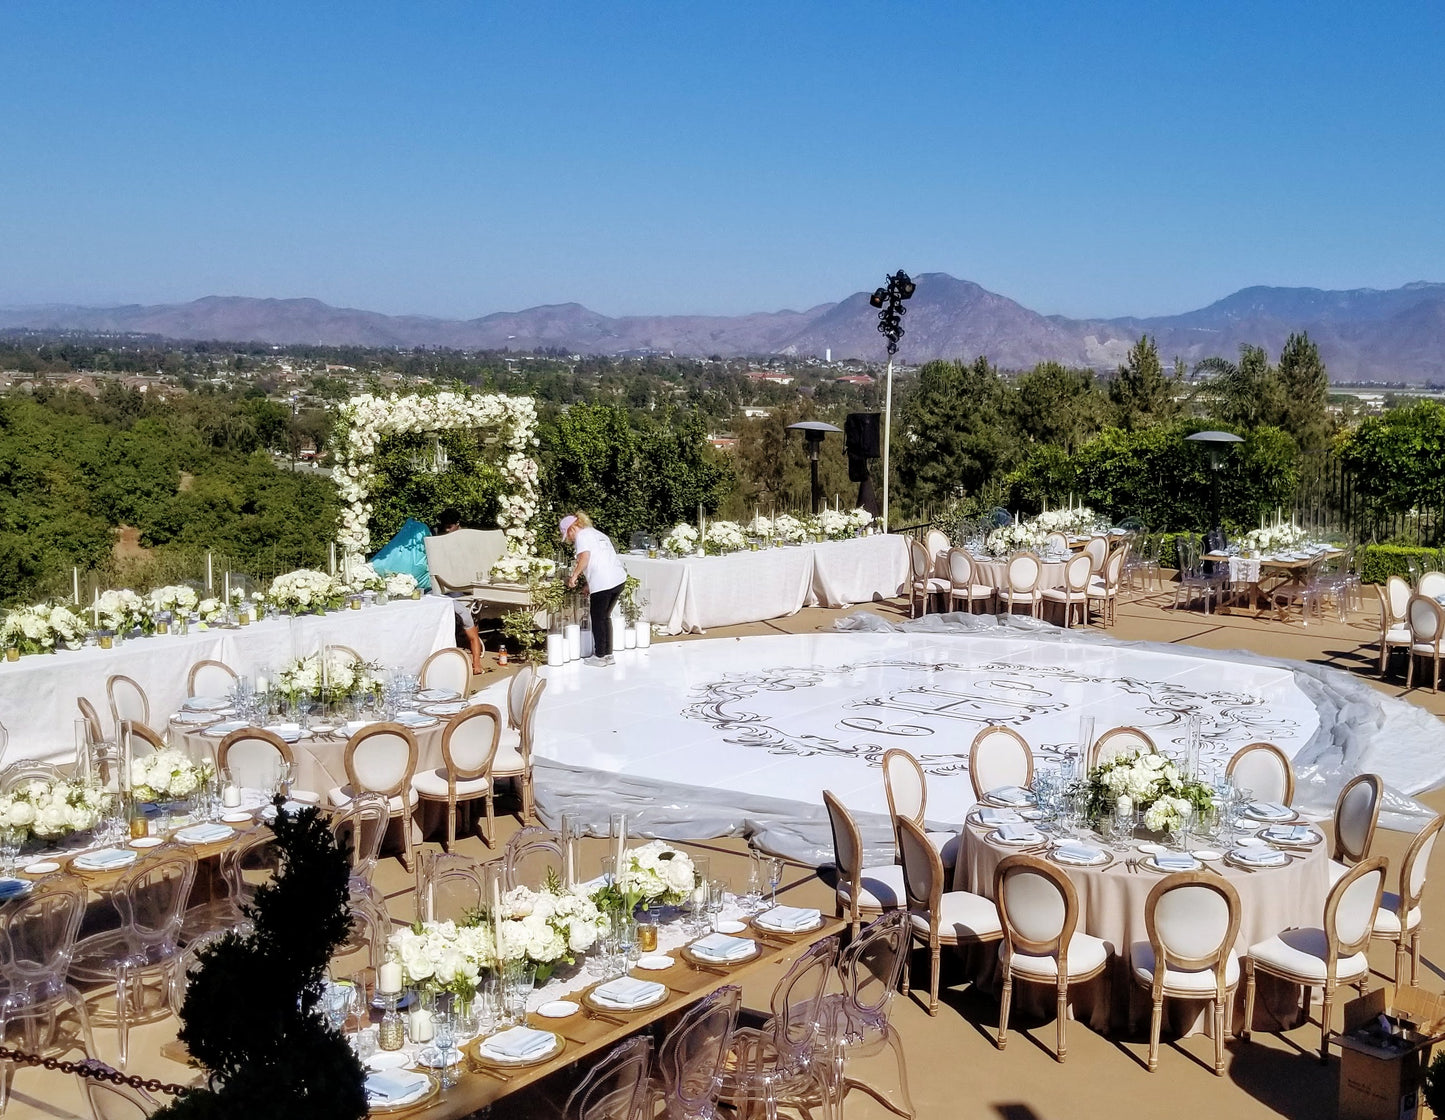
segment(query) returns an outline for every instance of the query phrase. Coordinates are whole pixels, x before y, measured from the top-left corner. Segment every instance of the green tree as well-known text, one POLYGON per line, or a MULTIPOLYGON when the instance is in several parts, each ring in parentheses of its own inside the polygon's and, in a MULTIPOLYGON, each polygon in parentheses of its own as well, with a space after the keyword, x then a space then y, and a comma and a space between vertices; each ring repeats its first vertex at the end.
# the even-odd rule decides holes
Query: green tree
POLYGON ((1070 453, 1103 428, 1108 402, 1090 370, 1069 368, 1055 362, 1043 362, 1017 380, 1012 403, 1020 437, 1028 442, 1058 445, 1070 453))
POLYGON ((1420 506, 1438 506, 1445 502, 1445 406, 1433 400, 1424 400, 1364 419, 1354 431, 1341 438, 1338 446, 1341 461, 1351 476, 1355 494, 1363 503, 1372 536, 1378 536, 1385 520, 1420 506))
POLYGON ((1273 420, 1276 425, 1291 434, 1304 454, 1316 454, 1324 451, 1330 441, 1331 425, 1328 411, 1329 381, 1325 366, 1314 342, 1303 332, 1289 336, 1282 350, 1278 368, 1278 414, 1273 420))
POLYGON ((1125 363, 1119 366, 1108 391, 1116 425, 1130 431, 1174 418, 1179 412, 1178 392, 1181 384, 1178 374, 1172 377, 1166 374, 1160 361, 1155 340, 1145 334, 1131 349, 1125 363))
POLYGON ((1203 403, 1212 416, 1225 424, 1251 428, 1270 421, 1281 413, 1278 378, 1270 366, 1267 352, 1260 347, 1244 344, 1241 348, 1241 358, 1237 364, 1220 357, 1209 357, 1196 364, 1194 374, 1207 373, 1212 376, 1196 388, 1195 399, 1203 403))

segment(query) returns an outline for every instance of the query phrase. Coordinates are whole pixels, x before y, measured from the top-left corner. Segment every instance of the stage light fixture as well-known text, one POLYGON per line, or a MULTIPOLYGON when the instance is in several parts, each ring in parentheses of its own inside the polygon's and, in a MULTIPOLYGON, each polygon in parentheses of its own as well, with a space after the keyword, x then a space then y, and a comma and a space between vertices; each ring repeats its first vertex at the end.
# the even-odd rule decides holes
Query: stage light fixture
POLYGON ((887 295, 886 289, 879 287, 872 295, 869 301, 871 306, 876 309, 882 308, 887 295))

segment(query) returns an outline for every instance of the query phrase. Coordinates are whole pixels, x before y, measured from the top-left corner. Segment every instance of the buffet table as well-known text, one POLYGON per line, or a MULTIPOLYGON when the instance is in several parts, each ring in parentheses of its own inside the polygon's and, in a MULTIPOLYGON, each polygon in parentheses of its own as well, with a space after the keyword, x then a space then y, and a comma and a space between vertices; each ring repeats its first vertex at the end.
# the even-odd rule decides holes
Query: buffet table
POLYGON ((857 539, 738 552, 722 556, 663 559, 628 553, 621 558, 629 574, 640 580, 639 596, 646 602, 645 620, 669 633, 702 632, 706 629, 791 615, 807 605, 838 607, 896 596, 908 578, 907 540, 903 536, 881 534, 857 539))
POLYGON ((416 670, 430 652, 455 644, 453 603, 444 597, 426 596, 419 600, 398 600, 382 606, 260 621, 243 628, 194 631, 184 636, 166 635, 124 641, 108 651, 92 645, 79 650, 23 657, 14 662, 0 662, 0 720, 10 735, 0 765, 24 758, 57 761, 73 760, 75 748, 76 697, 85 696, 100 714, 104 732, 111 732, 105 681, 114 673, 131 677, 148 693, 152 724, 160 728, 186 697, 186 677, 191 666, 202 659, 220 660, 243 675, 280 667, 290 660, 314 652, 323 643, 349 646, 369 661, 416 670))

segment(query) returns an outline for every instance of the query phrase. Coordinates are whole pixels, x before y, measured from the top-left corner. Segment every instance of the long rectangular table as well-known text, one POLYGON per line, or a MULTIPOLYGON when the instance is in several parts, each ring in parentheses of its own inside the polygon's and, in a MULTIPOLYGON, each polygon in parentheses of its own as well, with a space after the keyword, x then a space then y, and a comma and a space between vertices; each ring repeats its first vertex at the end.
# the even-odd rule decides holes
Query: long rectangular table
POLYGON ((109 730, 106 680, 115 673, 130 676, 146 691, 151 707, 151 726, 162 728, 187 695, 186 680, 190 666, 203 659, 221 660, 239 673, 254 674, 261 668, 278 668, 293 659, 313 652, 324 643, 350 646, 366 659, 415 671, 429 653, 454 644, 454 611, 451 599, 425 595, 420 601, 401 600, 355 610, 342 610, 319 616, 299 616, 262 621, 243 628, 198 630, 184 635, 164 635, 127 641, 108 651, 94 646, 50 655, 33 655, 0 664, 0 721, 9 733, 0 765, 24 758, 63 762, 74 758, 76 699, 82 695, 93 704, 109 730))
POLYGON ((672 635, 790 615, 809 605, 839 607, 897 596, 908 578, 907 538, 899 535, 879 534, 858 539, 739 552, 723 556, 658 559, 629 554, 621 558, 629 574, 641 581, 640 593, 646 603, 645 619, 672 635))

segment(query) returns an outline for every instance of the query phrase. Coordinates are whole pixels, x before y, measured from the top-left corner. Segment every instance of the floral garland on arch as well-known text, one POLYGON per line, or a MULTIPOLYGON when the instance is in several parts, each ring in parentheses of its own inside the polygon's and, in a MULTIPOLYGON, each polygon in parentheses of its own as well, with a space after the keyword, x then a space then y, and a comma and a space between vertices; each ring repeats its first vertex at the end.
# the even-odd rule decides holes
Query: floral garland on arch
POLYGON ((338 414, 335 480, 344 506, 337 538, 345 556, 362 557, 370 547, 371 488, 375 480, 372 460, 384 435, 433 432, 456 429, 482 429, 497 433, 502 449, 499 471, 513 489, 499 496, 498 524, 507 535, 509 551, 526 554, 535 541, 530 523, 538 511, 538 466, 532 453, 536 446, 536 411, 532 398, 445 391, 430 395, 357 395, 341 406, 338 414))

